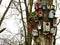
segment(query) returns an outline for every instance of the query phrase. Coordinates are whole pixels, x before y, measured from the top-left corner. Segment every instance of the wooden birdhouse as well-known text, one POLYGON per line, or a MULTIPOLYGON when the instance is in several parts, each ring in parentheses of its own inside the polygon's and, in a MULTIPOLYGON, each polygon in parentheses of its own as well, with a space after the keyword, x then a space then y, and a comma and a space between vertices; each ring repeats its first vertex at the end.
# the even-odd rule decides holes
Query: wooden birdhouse
POLYGON ((28 26, 28 30, 32 31, 33 29, 32 25, 30 23, 28 26))
POLYGON ((32 32, 33 37, 34 36, 38 36, 38 30, 37 29, 33 29, 32 32))
POLYGON ((54 17, 53 20, 53 26, 56 27, 57 27, 57 17, 54 17))
POLYGON ((47 9, 47 5, 42 5, 42 9, 44 10, 47 9))
POLYGON ((50 22, 43 22, 43 32, 49 32, 50 30, 50 22))
POLYGON ((56 27, 52 27, 50 31, 51 35, 52 33, 54 37, 56 34, 57 28, 56 27))
POLYGON ((41 9, 42 8, 42 4, 37 2, 35 5, 35 10, 41 9))
POLYGON ((49 16, 47 17, 52 18, 55 16, 55 10, 50 10, 49 15, 49 16))
POLYGON ((40 8, 37 12, 39 18, 41 18, 43 16, 43 12, 40 8))

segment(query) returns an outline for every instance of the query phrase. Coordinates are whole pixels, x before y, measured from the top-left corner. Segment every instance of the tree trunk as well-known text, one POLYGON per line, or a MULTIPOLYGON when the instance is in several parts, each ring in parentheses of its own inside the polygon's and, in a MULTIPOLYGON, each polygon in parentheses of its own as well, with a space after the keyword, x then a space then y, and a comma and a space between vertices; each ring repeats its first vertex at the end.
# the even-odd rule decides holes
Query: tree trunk
MULTIPOLYGON (((29 29, 28 31, 28 45, 31 45, 32 39, 32 33, 29 29)), ((32 12, 33 0, 29 0, 29 5, 30 3, 29 7, 30 5, 30 10, 29 14, 28 19, 29 17, 30 16, 32 12)))
POLYGON ((27 45, 26 33, 26 29, 24 23, 23 16, 21 4, 20 0, 19 1, 20 8, 21 12, 21 15, 23 26, 25 33, 25 45, 27 45))

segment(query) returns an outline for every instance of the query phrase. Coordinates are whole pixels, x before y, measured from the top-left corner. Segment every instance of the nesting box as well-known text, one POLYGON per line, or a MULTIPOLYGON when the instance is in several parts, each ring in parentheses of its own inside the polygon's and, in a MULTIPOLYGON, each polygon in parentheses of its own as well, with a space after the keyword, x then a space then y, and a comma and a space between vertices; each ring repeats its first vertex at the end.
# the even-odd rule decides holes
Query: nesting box
POLYGON ((54 17, 53 20, 53 26, 56 27, 57 27, 57 17, 54 17))
POLYGON ((33 29, 32 25, 30 24, 29 23, 28 28, 31 32, 33 29))
POLYGON ((37 29, 33 29, 32 32, 33 37, 34 36, 38 36, 38 30, 37 29))
POLYGON ((47 9, 47 5, 42 5, 42 9, 44 10, 47 9))
POLYGON ((42 8, 42 4, 37 2, 35 5, 35 10, 41 9, 42 8))
POLYGON ((57 28, 56 27, 52 27, 50 31, 50 33, 54 34, 52 35, 55 36, 56 34, 57 28))
POLYGON ((37 11, 38 17, 42 17, 43 15, 43 11, 40 9, 37 11))
POLYGON ((49 15, 49 16, 47 17, 52 18, 55 16, 55 10, 50 10, 49 15))
POLYGON ((43 32, 49 32, 50 30, 50 22, 43 22, 43 32))

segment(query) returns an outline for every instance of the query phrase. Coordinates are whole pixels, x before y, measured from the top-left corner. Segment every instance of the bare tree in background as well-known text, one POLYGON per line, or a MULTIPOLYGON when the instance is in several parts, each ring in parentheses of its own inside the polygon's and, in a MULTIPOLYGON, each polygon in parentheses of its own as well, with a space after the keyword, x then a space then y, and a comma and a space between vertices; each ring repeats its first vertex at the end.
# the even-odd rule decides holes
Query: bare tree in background
MULTIPOLYGON (((1 18, 0 23, 0 27, 2 23, 6 14, 8 11, 11 4, 13 0, 10 1, 10 2, 3 15, 1 18)), ((6 28, 4 28, 0 30, 0 33, 4 31, 6 28)), ((1 4, 2 0, 0 2, 1 4)))

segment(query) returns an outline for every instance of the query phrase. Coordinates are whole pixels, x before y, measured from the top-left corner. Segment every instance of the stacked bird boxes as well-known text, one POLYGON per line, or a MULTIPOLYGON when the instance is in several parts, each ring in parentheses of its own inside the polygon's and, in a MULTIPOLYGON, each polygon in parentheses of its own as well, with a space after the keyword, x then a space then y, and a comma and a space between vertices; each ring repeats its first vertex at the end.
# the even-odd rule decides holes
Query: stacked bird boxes
MULTIPOLYGON (((41 35, 39 34, 44 34, 46 37, 48 41, 47 40, 47 45, 53 45, 51 44, 52 42, 52 38, 56 36, 57 26, 57 17, 55 17, 55 6, 51 4, 50 5, 49 7, 47 3, 46 5, 38 2, 35 4, 35 9, 37 13, 38 20, 39 24, 38 25, 38 29, 39 33, 37 34, 41 35), (49 42, 49 43, 48 44, 48 42, 49 42)), ((53 40, 54 40, 54 39, 53 38, 53 40)))
MULTIPOLYGON (((41 2, 37 1, 35 5, 35 9, 36 15, 31 18, 29 18, 33 20, 29 20, 32 22, 30 22, 31 24, 29 30, 32 30, 32 35, 35 37, 39 38, 41 34, 43 37, 43 35, 47 38, 45 40, 47 41, 43 43, 47 43, 43 45, 52 45, 52 42, 55 42, 53 40, 55 39, 52 39, 56 36, 57 26, 57 17, 55 17, 55 6, 53 5, 52 4, 53 1, 51 0, 49 1, 52 1, 48 3, 50 4, 47 3, 49 0, 44 1, 45 0, 41 0, 43 1, 41 2), (45 3, 43 4, 42 2, 43 2, 45 3), (32 19, 32 18, 33 18, 34 19, 32 19), (32 29, 32 27, 33 27, 33 28, 32 29)), ((43 38, 43 40, 44 40, 44 39, 43 38)))

